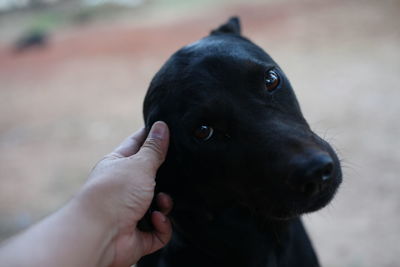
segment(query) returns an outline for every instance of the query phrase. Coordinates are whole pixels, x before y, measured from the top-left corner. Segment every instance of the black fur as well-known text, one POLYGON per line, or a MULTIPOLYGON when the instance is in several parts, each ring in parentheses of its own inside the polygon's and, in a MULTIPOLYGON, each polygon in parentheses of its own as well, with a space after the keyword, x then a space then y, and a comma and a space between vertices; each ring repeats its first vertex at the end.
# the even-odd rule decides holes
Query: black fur
POLYGON ((152 81, 144 102, 144 116, 147 129, 157 120, 163 120, 170 126, 171 140, 167 159, 157 174, 157 190, 171 194, 175 205, 170 217, 173 221, 174 233, 172 240, 164 249, 143 258, 139 263, 138 267, 250 267, 319 266, 315 253, 299 218, 301 214, 314 211, 323 207, 332 199, 342 179, 339 161, 330 145, 312 132, 303 116, 291 86, 284 73, 268 54, 240 34, 240 26, 238 18, 233 18, 206 37, 177 51, 158 72, 152 81), (266 88, 266 76, 271 68, 280 75, 280 83, 271 93, 266 88), (201 125, 213 127, 214 132, 210 139, 204 141, 195 137, 194 133, 201 125))

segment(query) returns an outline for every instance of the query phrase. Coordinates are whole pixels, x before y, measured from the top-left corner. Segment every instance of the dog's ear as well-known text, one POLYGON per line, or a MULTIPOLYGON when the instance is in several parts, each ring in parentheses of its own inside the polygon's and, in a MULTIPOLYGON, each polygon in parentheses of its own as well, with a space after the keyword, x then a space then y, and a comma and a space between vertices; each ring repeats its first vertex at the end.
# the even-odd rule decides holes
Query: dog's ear
POLYGON ((211 35, 221 34, 225 34, 226 33, 240 35, 241 33, 240 19, 237 17, 232 17, 224 24, 223 24, 216 29, 212 31, 211 30, 211 35))

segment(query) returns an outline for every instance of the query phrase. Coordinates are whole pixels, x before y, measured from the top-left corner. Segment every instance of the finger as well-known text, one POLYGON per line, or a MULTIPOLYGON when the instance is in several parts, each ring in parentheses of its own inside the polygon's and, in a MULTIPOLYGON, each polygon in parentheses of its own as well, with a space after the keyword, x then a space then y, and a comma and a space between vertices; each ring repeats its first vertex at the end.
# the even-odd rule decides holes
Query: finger
POLYGON ((158 250, 166 245, 170 241, 172 234, 172 228, 171 223, 168 218, 158 211, 154 211, 151 215, 151 220, 153 225, 155 229, 152 233, 143 233, 144 236, 145 254, 150 254, 158 250))
POLYGON ((117 157, 119 158, 124 157, 128 157, 133 155, 137 153, 139 150, 145 139, 145 128, 143 127, 124 140, 118 147, 114 149, 115 150, 108 155, 108 156, 117 157))
POLYGON ((151 129, 147 138, 136 155, 144 157, 156 170, 161 165, 165 158, 167 153, 169 141, 169 132, 168 127, 165 122, 159 121, 154 123, 151 129))
POLYGON ((164 193, 160 192, 162 193, 157 194, 156 198, 156 202, 157 206, 161 212, 165 215, 168 215, 172 209, 173 207, 173 202, 172 198, 168 195, 164 193))

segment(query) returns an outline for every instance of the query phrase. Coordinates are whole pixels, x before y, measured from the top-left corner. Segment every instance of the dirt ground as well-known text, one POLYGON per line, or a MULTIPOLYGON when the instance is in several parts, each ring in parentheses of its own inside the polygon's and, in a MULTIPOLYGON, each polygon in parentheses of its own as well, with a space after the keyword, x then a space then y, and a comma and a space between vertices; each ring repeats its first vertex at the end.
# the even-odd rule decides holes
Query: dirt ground
POLYGON ((324 266, 365 267, 400 267, 400 176, 400 31, 400 1, 349 0, 305 1, 285 0, 224 3, 213 5, 209 3, 177 10, 146 11, 146 15, 128 17, 61 29, 53 34, 47 47, 16 54, 10 51, 5 29, 0 30, 0 238, 5 238, 28 226, 65 203, 84 182, 92 166, 126 136, 142 125, 141 104, 150 79, 170 54, 182 46, 198 39, 234 13, 242 18, 244 34, 267 50, 283 68, 294 86, 305 115, 313 129, 333 144, 341 157, 344 171, 344 183, 335 200, 324 210, 305 216, 305 221, 324 266))

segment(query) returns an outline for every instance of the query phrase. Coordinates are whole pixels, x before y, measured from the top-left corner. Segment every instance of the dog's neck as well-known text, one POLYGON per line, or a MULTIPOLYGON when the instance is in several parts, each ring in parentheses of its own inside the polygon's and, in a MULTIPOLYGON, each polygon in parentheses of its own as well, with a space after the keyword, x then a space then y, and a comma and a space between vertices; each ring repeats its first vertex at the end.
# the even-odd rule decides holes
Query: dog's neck
POLYGON ((171 181, 176 177, 168 177, 168 184, 163 184, 163 180, 158 181, 159 191, 170 193, 175 202, 171 217, 173 221, 174 229, 173 238, 166 247, 159 251, 142 259, 137 267, 172 267, 179 266, 202 267, 284 267, 292 266, 301 267, 314 267, 319 266, 318 261, 299 218, 287 221, 262 219, 258 218, 248 210, 239 204, 234 202, 209 203, 193 190, 174 191, 177 187, 186 188, 187 185, 175 184, 171 181))
POLYGON ((278 266, 279 256, 283 253, 285 248, 281 245, 288 242, 288 228, 291 222, 265 221, 261 223, 246 210, 234 207, 229 209, 221 211, 218 215, 213 214, 203 218, 197 217, 198 212, 188 212, 184 214, 175 214, 174 233, 174 237, 170 244, 163 253, 167 262, 172 262, 171 266, 174 266, 178 260, 182 264, 190 259, 198 259, 198 264, 190 261, 185 263, 188 266, 210 266, 208 267, 225 266, 233 267, 240 266, 259 267, 272 266, 278 266))

